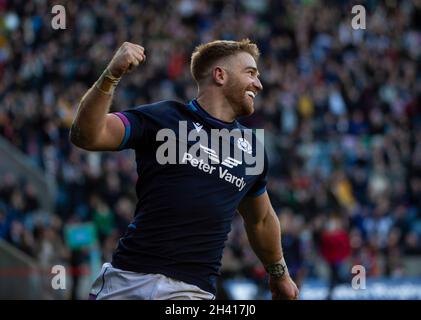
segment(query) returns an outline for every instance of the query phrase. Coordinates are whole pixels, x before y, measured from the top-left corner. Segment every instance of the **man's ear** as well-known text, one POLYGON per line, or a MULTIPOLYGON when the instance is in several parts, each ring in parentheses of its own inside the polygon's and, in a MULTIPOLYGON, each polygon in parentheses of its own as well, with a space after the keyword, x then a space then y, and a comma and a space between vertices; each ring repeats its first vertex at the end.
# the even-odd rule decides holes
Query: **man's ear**
POLYGON ((222 85, 223 85, 226 80, 227 76, 227 75, 226 71, 222 68, 218 66, 214 68, 212 72, 213 79, 217 85, 221 86, 222 85))

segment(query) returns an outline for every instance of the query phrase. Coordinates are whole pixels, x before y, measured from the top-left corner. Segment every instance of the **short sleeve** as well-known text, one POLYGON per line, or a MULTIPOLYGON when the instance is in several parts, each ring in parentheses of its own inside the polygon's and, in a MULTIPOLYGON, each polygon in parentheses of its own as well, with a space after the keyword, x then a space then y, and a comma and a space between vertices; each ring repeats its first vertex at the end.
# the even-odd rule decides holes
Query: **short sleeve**
POLYGON ((141 113, 134 109, 131 109, 120 112, 112 113, 120 118, 124 125, 125 129, 124 137, 122 142, 118 148, 118 150, 130 149, 134 149, 141 144, 144 139, 145 141, 147 123, 141 113))
POLYGON ((268 160, 267 155, 265 150, 264 157, 264 167, 262 172, 254 183, 253 185, 247 193, 246 196, 249 197, 255 197, 259 196, 265 192, 266 190, 267 179, 268 167, 268 160))

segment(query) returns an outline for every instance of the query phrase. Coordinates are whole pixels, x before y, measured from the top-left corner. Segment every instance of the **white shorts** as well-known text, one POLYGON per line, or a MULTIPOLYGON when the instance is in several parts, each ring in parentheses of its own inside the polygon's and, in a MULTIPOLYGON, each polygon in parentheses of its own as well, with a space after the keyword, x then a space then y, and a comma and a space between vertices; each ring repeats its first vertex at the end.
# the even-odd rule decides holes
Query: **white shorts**
POLYGON ((174 279, 161 274, 138 273, 115 268, 109 263, 104 263, 102 267, 101 271, 92 286, 89 298, 97 300, 215 300, 215 295, 203 290, 197 286, 174 279))

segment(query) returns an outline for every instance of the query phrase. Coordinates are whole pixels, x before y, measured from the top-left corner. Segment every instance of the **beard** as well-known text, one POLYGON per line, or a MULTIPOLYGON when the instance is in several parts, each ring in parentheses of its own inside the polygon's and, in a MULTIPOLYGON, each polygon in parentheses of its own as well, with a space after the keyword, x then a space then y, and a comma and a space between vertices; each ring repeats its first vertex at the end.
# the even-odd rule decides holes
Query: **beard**
POLYGON ((253 98, 249 97, 245 92, 247 91, 247 86, 241 85, 240 81, 236 81, 236 79, 232 79, 227 85, 224 91, 224 95, 233 108, 235 113, 236 113, 237 117, 242 116, 246 116, 251 115, 254 111, 254 105, 253 98))

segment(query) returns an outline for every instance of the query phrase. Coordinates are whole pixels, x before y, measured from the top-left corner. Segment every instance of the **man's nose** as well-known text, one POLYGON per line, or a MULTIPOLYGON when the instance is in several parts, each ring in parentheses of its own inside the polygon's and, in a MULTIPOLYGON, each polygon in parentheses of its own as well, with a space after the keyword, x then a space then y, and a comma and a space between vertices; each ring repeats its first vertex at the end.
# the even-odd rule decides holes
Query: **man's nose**
POLYGON ((262 91, 263 89, 262 83, 261 82, 259 78, 257 78, 255 79, 253 84, 255 88, 257 88, 258 91, 262 91))

